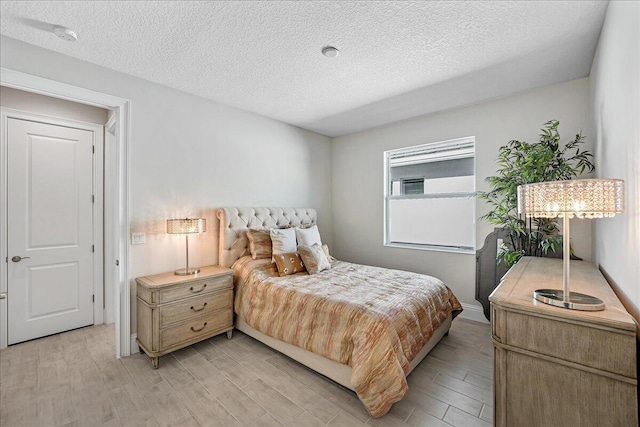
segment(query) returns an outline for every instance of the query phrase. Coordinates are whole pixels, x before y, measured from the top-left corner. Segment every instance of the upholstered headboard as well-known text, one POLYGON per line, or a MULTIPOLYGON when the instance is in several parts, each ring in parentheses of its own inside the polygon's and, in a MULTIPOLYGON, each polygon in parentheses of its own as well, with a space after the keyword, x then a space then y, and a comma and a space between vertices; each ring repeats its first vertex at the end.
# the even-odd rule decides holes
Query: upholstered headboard
POLYGON ((263 229, 315 224, 317 219, 316 209, 308 208, 284 208, 270 207, 261 208, 239 207, 218 208, 217 215, 220 221, 219 256, 219 265, 230 268, 236 260, 249 253, 249 243, 246 234, 247 229, 263 229))

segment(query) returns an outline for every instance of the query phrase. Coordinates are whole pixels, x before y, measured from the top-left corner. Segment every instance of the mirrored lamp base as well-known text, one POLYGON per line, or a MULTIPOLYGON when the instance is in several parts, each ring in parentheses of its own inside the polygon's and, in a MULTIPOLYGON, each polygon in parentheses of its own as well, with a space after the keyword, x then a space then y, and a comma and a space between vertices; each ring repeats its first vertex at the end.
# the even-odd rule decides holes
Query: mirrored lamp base
POLYGON ((182 268, 184 269, 179 269, 175 271, 175 275, 185 276, 186 275, 191 275, 196 274, 200 272, 200 269, 198 268, 190 269, 186 269, 182 268))
POLYGON ((595 297, 580 293, 574 292, 569 292, 569 301, 565 303, 564 298, 563 290, 557 289, 541 289, 534 291, 534 298, 539 301, 548 304, 569 309, 587 311, 599 311, 604 310, 605 306, 603 301, 595 297))

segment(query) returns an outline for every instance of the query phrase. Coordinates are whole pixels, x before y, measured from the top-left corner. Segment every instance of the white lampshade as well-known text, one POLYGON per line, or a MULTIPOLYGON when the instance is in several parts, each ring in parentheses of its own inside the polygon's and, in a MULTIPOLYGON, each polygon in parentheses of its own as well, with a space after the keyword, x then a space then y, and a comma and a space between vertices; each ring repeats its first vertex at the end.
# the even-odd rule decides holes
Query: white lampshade
POLYGON ((624 181, 619 179, 583 179, 574 180, 543 182, 518 186, 518 212, 523 213, 528 217, 550 218, 561 217, 595 218, 612 217, 624 211, 624 181))

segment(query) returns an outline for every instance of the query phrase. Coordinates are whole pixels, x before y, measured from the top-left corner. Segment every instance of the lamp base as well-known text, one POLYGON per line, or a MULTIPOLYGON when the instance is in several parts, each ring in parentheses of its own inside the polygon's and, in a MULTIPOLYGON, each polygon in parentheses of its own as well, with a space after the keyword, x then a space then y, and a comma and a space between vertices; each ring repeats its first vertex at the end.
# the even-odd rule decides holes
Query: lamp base
POLYGON ((599 311, 604 310, 605 306, 604 302, 598 298, 584 294, 575 292, 569 292, 569 301, 565 303, 563 290, 557 289, 540 289, 535 291, 534 292, 534 298, 539 301, 548 304, 568 309, 587 311, 599 311))
POLYGON ((200 270, 199 268, 189 269, 183 269, 185 268, 176 270, 174 274, 177 275, 181 276, 192 275, 196 274, 200 272, 200 270))

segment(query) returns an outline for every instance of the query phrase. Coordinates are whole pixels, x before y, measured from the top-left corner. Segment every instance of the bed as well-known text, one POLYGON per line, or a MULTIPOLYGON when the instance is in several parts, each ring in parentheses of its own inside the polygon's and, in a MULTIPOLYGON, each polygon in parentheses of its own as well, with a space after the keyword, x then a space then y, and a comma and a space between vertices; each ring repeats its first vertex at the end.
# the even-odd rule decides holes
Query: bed
POLYGON ((354 264, 332 259, 331 268, 314 275, 303 273, 280 277, 270 259, 251 259, 246 230, 308 226, 316 223, 316 210, 308 208, 219 208, 217 215, 220 220, 219 264, 234 269, 235 295, 234 299, 235 327, 243 332, 355 392, 373 417, 379 417, 388 412, 392 404, 400 400, 408 389, 406 377, 448 331, 453 318, 462 311, 462 307, 451 291, 439 280, 426 275, 354 264))

